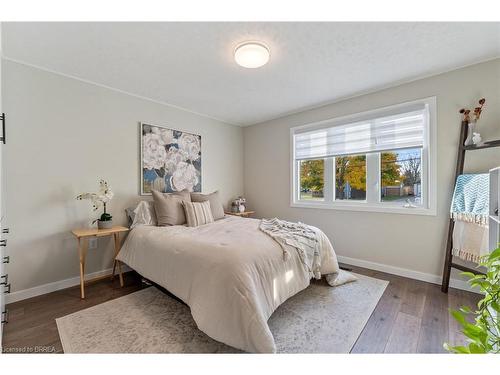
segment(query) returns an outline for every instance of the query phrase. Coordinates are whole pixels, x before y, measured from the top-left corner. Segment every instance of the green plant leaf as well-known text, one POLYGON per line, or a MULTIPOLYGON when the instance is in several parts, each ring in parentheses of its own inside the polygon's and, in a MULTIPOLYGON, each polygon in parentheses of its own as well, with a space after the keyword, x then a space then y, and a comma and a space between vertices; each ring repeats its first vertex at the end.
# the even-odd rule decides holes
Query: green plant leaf
POLYGON ((485 350, 483 346, 478 345, 474 343, 471 343, 469 346, 470 353, 475 354, 484 354, 485 352, 485 350))
POLYGON ((461 325, 463 334, 468 338, 468 342, 467 346, 456 346, 452 347, 445 343, 444 346, 448 351, 458 353, 492 353, 499 352, 500 338, 500 318, 491 313, 493 311, 500 312, 500 247, 487 256, 481 258, 480 264, 486 267, 487 271, 485 275, 474 274, 473 272, 465 272, 461 274, 468 276, 470 285, 479 287, 485 296, 478 302, 476 311, 472 311, 468 306, 462 306, 459 311, 449 311, 454 319, 461 325), (473 317, 473 323, 468 321, 468 317, 473 317))
POLYGON ((464 326, 467 323, 464 314, 461 312, 456 310, 452 310, 454 311, 451 311, 451 315, 455 318, 456 321, 460 323, 460 325, 464 326))
POLYGON ((100 218, 100 221, 108 221, 112 220, 112 216, 108 213, 103 213, 100 218))
POLYGON ((477 275, 471 272, 461 272, 461 276, 462 275, 469 278, 470 279, 475 277, 477 275))
POLYGON ((466 314, 470 314, 472 311, 469 306, 461 306, 460 309, 460 311, 466 314))
POLYGON ((491 261, 495 260, 500 259, 500 247, 489 254, 488 259, 490 261, 491 261))
POLYGON ((453 352, 464 354, 470 354, 470 350, 467 347, 463 346, 455 346, 450 348, 453 352))

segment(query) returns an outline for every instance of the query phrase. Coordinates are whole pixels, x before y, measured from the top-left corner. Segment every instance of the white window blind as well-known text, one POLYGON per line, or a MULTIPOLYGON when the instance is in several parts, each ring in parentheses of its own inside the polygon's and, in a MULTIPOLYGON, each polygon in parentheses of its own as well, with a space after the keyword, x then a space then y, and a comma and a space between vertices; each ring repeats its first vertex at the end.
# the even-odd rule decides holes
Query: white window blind
POLYGON ((426 106, 421 109, 389 116, 379 117, 361 121, 333 126, 326 126, 318 129, 294 133, 294 151, 296 160, 323 158, 341 155, 363 154, 405 148, 422 147, 424 143, 425 130, 428 119, 428 110, 426 106))

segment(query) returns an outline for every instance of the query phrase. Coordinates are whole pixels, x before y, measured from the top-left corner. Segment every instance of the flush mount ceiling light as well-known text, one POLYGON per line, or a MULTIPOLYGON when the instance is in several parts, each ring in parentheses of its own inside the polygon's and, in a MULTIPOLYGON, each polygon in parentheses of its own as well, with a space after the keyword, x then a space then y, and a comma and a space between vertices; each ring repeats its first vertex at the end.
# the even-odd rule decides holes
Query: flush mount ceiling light
POLYGON ((264 43, 260 42, 251 41, 247 41, 242 43, 237 46, 234 53, 234 57, 237 64, 243 67, 248 68, 258 68, 264 65, 269 61, 270 55, 269 49, 264 43))

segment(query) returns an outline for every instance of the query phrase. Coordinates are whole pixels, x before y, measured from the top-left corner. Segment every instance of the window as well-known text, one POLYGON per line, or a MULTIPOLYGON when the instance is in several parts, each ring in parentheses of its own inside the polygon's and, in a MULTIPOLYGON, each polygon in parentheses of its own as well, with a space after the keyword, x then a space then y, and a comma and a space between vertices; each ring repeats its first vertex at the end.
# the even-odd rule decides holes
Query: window
POLYGON ((334 158, 335 162, 335 200, 366 200, 366 155, 356 155, 354 156, 339 156, 334 158))
POLYGON ((416 148, 414 149, 408 149, 389 151, 380 154, 381 192, 381 202, 404 202, 418 206, 422 205, 421 171, 422 161, 422 148, 416 148))
POLYGON ((435 98, 429 98, 345 117, 299 127, 291 129, 292 155, 292 195, 291 204, 295 207, 308 207, 424 214, 435 214, 436 209, 435 188, 435 98))
POLYGON ((317 159, 315 160, 301 160, 299 165, 300 175, 300 200, 318 200, 323 201, 324 197, 323 193, 324 189, 324 169, 325 159, 317 159))

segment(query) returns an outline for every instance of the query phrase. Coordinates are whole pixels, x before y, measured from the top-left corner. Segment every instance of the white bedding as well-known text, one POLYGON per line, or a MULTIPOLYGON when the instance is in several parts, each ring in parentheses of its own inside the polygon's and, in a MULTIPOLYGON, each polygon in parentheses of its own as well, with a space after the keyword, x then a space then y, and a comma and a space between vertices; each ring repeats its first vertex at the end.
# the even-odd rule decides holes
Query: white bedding
MULTIPOLYGON (((260 220, 231 216, 213 223, 197 227, 174 226, 170 227, 140 226, 133 229, 128 236, 117 258, 144 276, 162 286, 181 299, 190 307, 192 315, 199 329, 214 339, 244 351, 266 353, 277 351, 267 320, 279 305, 309 285, 310 279, 295 249, 290 246, 288 259, 284 259, 283 250, 277 242, 259 230, 260 220)), ((326 235, 315 227, 318 234, 321 252, 321 274, 327 274, 339 271, 336 255, 326 235)))

